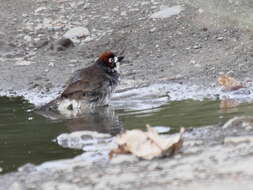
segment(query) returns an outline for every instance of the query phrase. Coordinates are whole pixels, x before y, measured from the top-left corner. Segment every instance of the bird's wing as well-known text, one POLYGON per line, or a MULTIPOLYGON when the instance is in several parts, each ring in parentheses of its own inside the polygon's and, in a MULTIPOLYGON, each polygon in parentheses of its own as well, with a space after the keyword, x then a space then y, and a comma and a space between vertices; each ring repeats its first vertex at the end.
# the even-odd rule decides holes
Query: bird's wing
POLYGON ((95 93, 98 93, 100 88, 102 88, 102 83, 100 82, 96 82, 88 80, 78 80, 68 86, 64 91, 61 96, 63 97, 70 98, 75 98, 80 99, 84 97, 89 97, 98 95, 95 93))
POLYGON ((93 68, 95 67, 90 67, 83 70, 81 70, 77 71, 70 81, 69 85, 67 87, 63 92, 61 96, 63 97, 75 99, 79 99, 88 98, 89 100, 101 96, 101 92, 102 88, 106 88, 105 87, 104 81, 106 80, 105 76, 100 70, 96 69, 93 68), (93 73, 95 74, 90 74, 93 73))

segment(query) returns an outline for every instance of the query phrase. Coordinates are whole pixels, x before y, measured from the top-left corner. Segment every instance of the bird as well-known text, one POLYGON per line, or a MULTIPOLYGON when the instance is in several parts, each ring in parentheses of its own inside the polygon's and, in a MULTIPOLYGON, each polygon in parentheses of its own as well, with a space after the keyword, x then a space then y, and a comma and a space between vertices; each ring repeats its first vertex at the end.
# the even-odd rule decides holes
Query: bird
POLYGON ((113 91, 114 91, 120 80, 119 66, 120 62, 124 59, 124 56, 116 56, 116 54, 110 51, 104 51, 99 57, 95 62, 95 63, 88 67, 75 71, 70 79, 67 84, 64 90, 56 99, 38 109, 44 111, 48 111, 57 110, 62 114, 68 117, 74 117, 80 114, 87 112, 93 111, 96 107, 108 105, 110 99, 113 91))

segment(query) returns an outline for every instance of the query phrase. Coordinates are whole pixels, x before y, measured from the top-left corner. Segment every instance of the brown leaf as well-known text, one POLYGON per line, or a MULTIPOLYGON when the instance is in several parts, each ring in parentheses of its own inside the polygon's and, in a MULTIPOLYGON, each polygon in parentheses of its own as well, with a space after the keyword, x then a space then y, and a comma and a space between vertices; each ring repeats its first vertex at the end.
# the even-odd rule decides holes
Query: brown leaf
POLYGON ((156 157, 169 156, 173 155, 177 150, 181 148, 183 143, 182 136, 184 132, 184 128, 182 128, 179 134, 173 135, 168 138, 164 138, 159 135, 153 128, 148 125, 147 126, 147 131, 145 132, 137 129, 133 130, 129 130, 122 134, 123 135, 118 136, 116 142, 118 147, 114 149, 108 154, 111 159, 114 154, 124 154, 131 153, 138 157, 149 160, 156 157))
POLYGON ((219 84, 219 85, 223 86, 225 90, 230 91, 239 90, 237 89, 243 88, 244 88, 244 87, 241 82, 240 82, 233 78, 223 74, 224 75, 220 75, 217 80, 219 84))
POLYGON ((126 145, 124 144, 122 145, 118 145, 118 147, 117 148, 112 150, 112 151, 109 152, 109 159, 112 159, 113 155, 118 154, 129 154, 130 152, 124 148, 126 148, 126 145))

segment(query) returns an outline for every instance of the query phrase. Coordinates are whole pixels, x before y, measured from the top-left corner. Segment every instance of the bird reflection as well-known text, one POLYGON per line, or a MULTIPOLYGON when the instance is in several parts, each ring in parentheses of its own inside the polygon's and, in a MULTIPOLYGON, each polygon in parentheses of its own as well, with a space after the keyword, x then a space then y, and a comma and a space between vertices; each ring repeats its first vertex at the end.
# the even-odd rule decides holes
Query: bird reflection
POLYGON ((120 133, 123 129, 122 123, 120 121, 117 114, 116 115, 115 111, 108 107, 103 107, 98 109, 97 108, 96 112, 83 115, 83 117, 81 117, 70 119, 66 121, 66 124, 68 128, 71 132, 84 130, 95 131, 101 133, 109 133, 112 135, 116 135, 120 133))
POLYGON ((113 109, 109 106, 101 106, 103 107, 98 107, 93 111, 89 113, 79 114, 78 116, 70 118, 66 118, 66 117, 57 112, 51 111, 36 111, 36 113, 43 116, 44 117, 54 120, 63 120, 64 118, 64 122, 66 126, 69 130, 70 132, 87 130, 85 131, 95 131, 101 133, 108 133, 114 136, 118 134, 123 131, 123 125, 118 116, 113 109))

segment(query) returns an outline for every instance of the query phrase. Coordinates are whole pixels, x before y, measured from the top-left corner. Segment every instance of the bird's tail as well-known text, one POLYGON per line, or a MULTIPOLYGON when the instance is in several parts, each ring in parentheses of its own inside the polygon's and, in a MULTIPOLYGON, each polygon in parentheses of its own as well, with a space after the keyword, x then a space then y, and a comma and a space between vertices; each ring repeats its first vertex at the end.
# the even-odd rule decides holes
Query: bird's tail
POLYGON ((43 116, 47 118, 49 118, 53 120, 57 119, 61 119, 61 118, 57 110, 58 102, 62 100, 62 97, 58 96, 60 97, 57 97, 57 98, 42 106, 37 108, 35 111, 35 113, 36 113, 43 116))
POLYGON ((62 97, 60 96, 58 96, 58 97, 46 104, 38 108, 38 110, 45 111, 51 111, 55 110, 56 112, 57 108, 57 104, 61 99, 62 101, 62 97))

